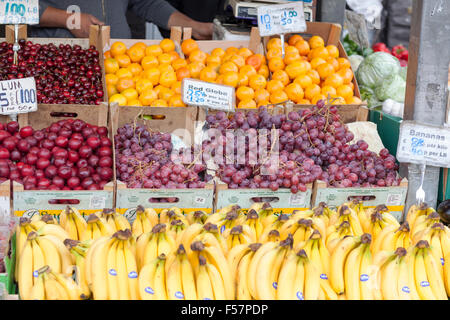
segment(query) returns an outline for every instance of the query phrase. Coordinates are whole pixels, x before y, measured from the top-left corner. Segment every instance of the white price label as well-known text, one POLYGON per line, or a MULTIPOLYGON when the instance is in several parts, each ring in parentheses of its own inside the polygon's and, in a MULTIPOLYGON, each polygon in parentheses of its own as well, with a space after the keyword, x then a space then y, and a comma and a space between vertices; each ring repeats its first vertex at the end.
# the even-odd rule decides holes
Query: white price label
POLYGON ((386 205, 389 206, 397 206, 402 204, 402 194, 389 194, 386 201, 386 205))
POLYGON ((91 196, 90 199, 90 208, 95 209, 104 209, 106 206, 106 197, 102 196, 91 196))
POLYGON ((37 105, 36 86, 34 78, 30 77, 30 78, 17 79, 13 80, 0 81, 0 114, 8 115, 10 114, 25 113, 37 111, 38 106, 37 105))
POLYGON ((195 197, 195 203, 200 205, 204 205, 206 203, 206 199, 204 197, 196 196, 195 197))
POLYGON ((435 126, 419 124, 413 121, 402 121, 400 128, 400 132, 397 153, 397 158, 400 162, 420 164, 425 164, 433 166, 449 168, 450 166, 450 129, 443 126, 435 126))
POLYGON ((289 200, 291 206, 303 206, 305 203, 306 197, 306 193, 299 192, 296 194, 291 194, 290 198, 290 202, 289 200))
POLYGON ((25 24, 34 25, 39 24, 39 0, 0 0, 0 24, 25 24))
POLYGON ((303 1, 299 1, 295 3, 288 3, 277 5, 260 6, 257 8, 258 16, 258 27, 261 36, 279 35, 280 34, 300 32, 305 32, 307 28, 304 14, 303 1))
POLYGON ((190 105, 225 111, 234 111, 235 107, 235 89, 230 86, 220 85, 192 79, 184 78, 182 85, 182 99, 185 104, 190 105))

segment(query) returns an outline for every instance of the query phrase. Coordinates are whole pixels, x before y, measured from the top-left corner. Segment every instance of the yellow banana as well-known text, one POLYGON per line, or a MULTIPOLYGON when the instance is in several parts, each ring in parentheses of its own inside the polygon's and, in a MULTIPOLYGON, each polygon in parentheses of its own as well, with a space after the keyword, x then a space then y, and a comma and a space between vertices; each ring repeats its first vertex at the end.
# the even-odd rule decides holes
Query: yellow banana
POLYGON ((248 288, 251 295, 255 300, 256 298, 256 278, 255 276, 257 267, 259 266, 261 258, 269 251, 275 248, 278 244, 278 243, 273 242, 269 242, 264 244, 256 251, 250 263, 248 270, 248 288))
POLYGON ((332 287, 337 294, 342 294, 345 292, 344 271, 344 267, 348 254, 361 242, 357 237, 350 236, 346 237, 339 241, 331 256, 330 263, 330 283, 332 287))
POLYGON ((156 270, 159 266, 162 260, 156 257, 154 260, 143 266, 139 273, 138 279, 140 298, 142 300, 154 300, 155 290, 155 282, 154 284, 156 270))
POLYGON ((359 245, 359 246, 350 251, 346 259, 344 269, 344 273, 345 293, 348 300, 360 300, 360 287, 359 283, 360 277, 359 270, 361 263, 363 255, 363 251, 365 247, 363 245, 359 245))
POLYGON ((439 300, 448 300, 442 275, 440 263, 438 264, 437 260, 432 253, 428 247, 423 250, 424 261, 427 277, 428 278, 433 295, 439 300))
POLYGON ((422 240, 417 243, 416 247, 418 249, 416 252, 414 264, 414 271, 416 288, 419 295, 422 300, 435 300, 439 297, 434 296, 434 294, 430 286, 430 280, 427 275, 425 264, 424 255, 424 249, 428 247, 428 242, 422 240))
POLYGON ((197 293, 198 299, 203 300, 210 300, 214 299, 214 294, 210 278, 209 279, 208 273, 206 267, 207 262, 205 258, 201 255, 199 258, 199 270, 196 281, 197 293))
POLYGON ((184 247, 181 244, 176 254, 180 255, 181 273, 181 278, 183 294, 185 300, 197 300, 197 293, 195 281, 195 277, 193 269, 187 257, 184 247))
MULTIPOLYGON (((117 245, 115 237, 109 237, 107 241, 103 241, 98 244, 95 248, 95 250, 92 254, 92 260, 90 264, 91 270, 90 275, 92 283, 92 292, 94 300, 108 300, 110 297, 109 292, 111 291, 109 285, 110 280, 108 278, 111 276, 109 272, 109 253, 114 251, 112 247, 117 245)), ((113 283, 116 288, 115 282, 113 282, 113 283)), ((111 261, 112 264, 112 258, 111 261)))
POLYGON ((206 267, 207 273, 209 277, 212 287, 214 295, 214 299, 217 300, 226 300, 226 296, 224 284, 223 280, 220 273, 217 268, 212 264, 208 264, 207 262, 206 267))
POLYGON ((251 251, 245 250, 244 254, 237 264, 235 273, 231 273, 236 275, 236 299, 241 300, 251 300, 251 295, 247 286, 248 282, 248 269, 251 261, 256 251, 249 250, 251 251))
POLYGON ((176 257, 173 261, 168 268, 168 272, 166 273, 167 293, 169 300, 177 300, 184 299, 183 289, 182 282, 182 276, 181 263, 180 258, 176 257))

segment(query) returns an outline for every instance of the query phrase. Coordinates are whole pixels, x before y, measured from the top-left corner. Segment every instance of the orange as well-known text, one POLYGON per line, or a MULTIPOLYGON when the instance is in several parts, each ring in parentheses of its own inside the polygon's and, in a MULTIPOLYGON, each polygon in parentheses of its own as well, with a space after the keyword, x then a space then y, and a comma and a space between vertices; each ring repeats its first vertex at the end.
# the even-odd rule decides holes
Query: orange
POLYGON ((220 65, 222 61, 221 58, 221 57, 215 55, 211 55, 207 57, 206 62, 207 65, 214 64, 218 64, 220 65))
POLYGON ((109 50, 105 52, 104 53, 104 59, 107 59, 112 57, 110 50, 109 50))
POLYGON ((236 64, 230 61, 229 61, 222 64, 219 70, 219 73, 222 74, 229 72, 239 72, 239 68, 236 65, 236 64))
POLYGON ((188 68, 186 67, 181 67, 176 71, 177 79, 178 81, 182 81, 182 79, 191 77, 190 76, 190 72, 188 68))
POLYGON ((332 99, 332 103, 335 104, 346 104, 346 100, 342 97, 337 95, 335 95, 331 97, 332 99))
POLYGON ((114 57, 125 54, 127 50, 127 49, 126 45, 122 42, 116 42, 112 44, 110 51, 111 56, 114 57))
POLYGON ((272 93, 276 91, 284 89, 284 84, 279 80, 271 80, 267 82, 266 89, 269 93, 272 93))
POLYGON ((295 46, 298 50, 300 55, 302 56, 306 56, 308 55, 310 51, 310 47, 307 41, 303 40, 299 40, 301 41, 296 42, 295 46))
POLYGON ((117 90, 120 92, 122 92, 127 89, 136 87, 135 86, 135 81, 131 78, 120 78, 116 86, 117 90))
POLYGON ((315 95, 311 100, 312 105, 313 104, 318 104, 316 103, 320 100, 325 100, 328 98, 323 94, 319 94, 315 95))
POLYGON ((299 54, 299 50, 294 46, 287 46, 285 49, 285 54, 299 54))
POLYGON ((321 58, 315 58, 311 60, 310 63, 312 69, 317 69, 321 64, 325 64, 326 62, 327 61, 321 58))
POLYGON ((179 94, 181 95, 182 91, 181 93, 182 82, 180 81, 176 81, 175 84, 174 82, 170 88, 175 94, 179 94))
POLYGON ((294 52, 290 52, 285 54, 284 61, 286 65, 293 63, 293 62, 301 60, 301 57, 299 53, 294 52))
POLYGON ((240 86, 236 91, 236 97, 240 100, 247 100, 254 99, 255 95, 255 91, 251 88, 246 86, 240 86))
POLYGON ((336 73, 334 74, 332 74, 327 77, 324 82, 325 85, 329 85, 335 88, 337 88, 342 85, 344 84, 344 82, 343 78, 336 73))
POLYGON ((237 72, 230 71, 223 74, 223 84, 226 85, 231 86, 236 88, 239 82, 239 76, 237 72))
POLYGON ((175 43, 170 39, 164 38, 166 39, 161 40, 159 45, 163 51, 163 52, 167 53, 175 50, 175 43))
POLYGON ((190 53, 198 49, 198 45, 196 41, 192 39, 187 39, 183 41, 182 42, 181 47, 182 51, 185 56, 189 56, 190 53))
POLYGON ((343 68, 351 69, 351 65, 348 59, 344 58, 337 58, 338 63, 339 65, 339 69, 345 69, 343 68))
POLYGON ((139 63, 140 63, 143 58, 145 55, 145 49, 143 49, 137 46, 134 46, 127 50, 127 54, 132 62, 139 63))
POLYGON ((150 106, 153 107, 168 107, 168 103, 164 100, 160 99, 157 99, 152 102, 150 106))
POLYGON ((334 45, 330 45, 326 46, 326 48, 328 52, 330 57, 337 58, 339 57, 339 52, 338 48, 334 45))
POLYGON ((229 47, 224 51, 228 54, 237 54, 239 51, 240 50, 236 47, 233 46, 229 47))
POLYGON ((344 84, 348 84, 352 83, 353 78, 354 76, 352 70, 348 68, 342 68, 344 69, 340 69, 337 73, 339 75, 343 78, 344 82, 344 84))
POLYGON ((192 62, 196 62, 204 64, 206 64, 206 60, 208 56, 206 53, 198 49, 193 51, 189 54, 189 61, 192 62))
POLYGON ((143 106, 150 106, 152 102, 156 100, 158 97, 158 95, 155 90, 151 89, 149 89, 145 91, 139 96, 139 100, 143 106))
POLYGON ((242 56, 245 59, 252 55, 253 55, 253 53, 249 48, 243 47, 238 50, 238 55, 242 56))
POLYGON ((158 94, 162 91, 160 90, 164 90, 165 87, 161 85, 157 85, 153 90, 155 91, 158 96, 160 95, 158 94))
POLYGON ((171 64, 172 62, 172 56, 170 54, 166 53, 163 53, 157 56, 157 57, 159 64, 171 64))
POLYGON ((173 60, 171 64, 174 70, 176 71, 181 68, 184 67, 186 67, 188 63, 187 62, 185 59, 181 58, 176 58, 178 59, 173 60))
POLYGON ((307 76, 310 77, 313 83, 318 85, 321 82, 319 73, 315 70, 311 70, 307 72, 307 76))
POLYGON ((257 102, 257 108, 259 108, 261 106, 266 106, 270 104, 270 101, 268 100, 263 100, 259 102, 257 102))
POLYGON ((205 66, 205 65, 198 62, 191 62, 193 63, 189 63, 187 67, 189 70, 190 74, 192 78, 198 78, 200 74, 200 72, 205 66))
POLYGON ((255 101, 258 103, 262 101, 269 101, 270 97, 270 93, 265 89, 259 89, 255 91, 254 96, 255 101))
POLYGON ((256 70, 253 66, 249 65, 245 65, 239 69, 239 74, 241 74, 249 76, 256 74, 257 74, 257 72, 256 70))
POLYGON ((162 73, 166 71, 171 71, 175 72, 174 68, 170 65, 172 64, 162 64, 158 66, 158 68, 160 71, 162 73))
POLYGON ((252 99, 245 99, 240 101, 237 107, 239 108, 243 108, 248 109, 255 108, 257 107, 256 102, 252 99))
POLYGON ((175 72, 173 71, 168 70, 161 73, 159 83, 164 86, 166 87, 170 87, 173 83, 177 81, 177 77, 175 72))
POLYGON ((108 58, 104 60, 105 69, 105 73, 109 74, 113 74, 117 72, 120 68, 118 61, 113 58, 108 58))
POLYGON ((109 100, 109 103, 116 103, 120 106, 125 106, 127 104, 127 100, 123 95, 119 94, 115 94, 111 96, 109 100))
POLYGON ((270 59, 268 65, 270 71, 273 72, 277 71, 278 70, 284 70, 285 66, 285 64, 283 58, 279 57, 274 57, 270 59))
POLYGON ((347 99, 346 100, 346 104, 360 104, 362 103, 361 99, 355 96, 352 97, 347 99))
POLYGON ((296 104, 305 105, 311 105, 311 101, 308 99, 300 99, 298 103, 296 104))
POLYGON ((327 85, 326 85, 321 88, 321 93, 327 97, 328 97, 328 93, 330 96, 335 95, 336 95, 336 91, 337 92, 335 88, 331 86, 327 85))
POLYGON ((244 74, 239 73, 238 76, 239 78, 237 87, 238 85, 238 87, 243 86, 247 86, 249 82, 249 76, 248 76, 244 74))
POLYGON ((273 73, 271 79, 274 80, 280 80, 283 84, 284 86, 288 85, 290 81, 289 76, 286 72, 287 71, 282 70, 278 70, 273 73))
POLYGON ((200 80, 208 82, 213 82, 216 80, 217 76, 217 72, 211 67, 208 67, 208 66, 204 68, 201 71, 199 76, 200 80))
POLYGON ((266 61, 265 57, 261 54, 255 54, 251 56, 249 56, 246 60, 246 64, 253 66, 256 70, 260 70, 259 69, 262 65, 266 63, 266 61))
POLYGON ((123 55, 119 55, 115 56, 115 60, 116 59, 118 63, 121 68, 124 68, 131 64, 131 60, 129 56, 125 54, 121 54, 123 55))
POLYGON ((353 98, 353 89, 349 86, 344 84, 336 88, 336 93, 337 95, 342 97, 346 100, 351 98, 352 96, 353 98))
POLYGON ((186 106, 182 100, 182 96, 179 94, 174 94, 168 101, 168 106, 173 107, 184 107, 186 106))
POLYGON ((331 64, 326 63, 324 63, 320 65, 316 69, 319 74, 320 78, 323 80, 325 79, 334 73, 334 69, 331 64))
POLYGON ((223 80, 224 76, 223 74, 219 74, 216 80, 216 84, 223 84, 223 80))
POLYGON ((301 75, 306 73, 308 71, 307 68, 306 63, 303 61, 296 61, 286 66, 285 70, 288 75, 290 79, 294 79, 301 75))
POLYGON ((235 55, 232 55, 229 61, 233 62, 239 69, 245 65, 245 58, 242 56, 237 54, 233 54, 235 55))
POLYGON ((314 49, 320 47, 324 47, 325 44, 323 38, 319 36, 312 36, 308 41, 308 43, 311 49, 314 49))
POLYGON ((149 79, 145 78, 142 78, 136 81, 136 89, 138 93, 138 94, 142 94, 145 91, 153 88, 153 84, 152 83, 149 79))
POLYGON ((271 59, 275 57, 279 57, 282 58, 282 50, 279 48, 273 48, 267 51, 266 57, 270 62, 270 58, 271 59))
POLYGON ((145 51, 145 50, 147 46, 144 42, 136 42, 136 43, 131 46, 134 47, 139 48, 141 49, 145 51))
POLYGON ((162 87, 158 93, 158 98, 163 100, 168 101, 175 93, 170 89, 166 87, 162 87))
POLYGON ((295 103, 299 103, 297 102, 304 98, 304 92, 300 84, 296 83, 291 83, 284 90, 287 95, 289 99, 295 103))
POLYGON ((301 89, 306 89, 305 88, 313 83, 312 79, 307 75, 305 74, 303 74, 294 79, 294 83, 298 83, 303 88, 301 89))
POLYGON ((131 71, 127 68, 121 68, 114 74, 119 78, 133 78, 133 75, 131 71))
POLYGON ((334 70, 336 71, 334 72, 338 71, 339 67, 339 64, 336 58, 328 57, 330 58, 326 59, 326 62, 332 65, 334 70))
POLYGON ((321 93, 321 88, 317 85, 315 84, 311 84, 313 85, 309 85, 304 91, 304 97, 309 100, 312 100, 313 97, 321 93))
POLYGON ((107 89, 107 93, 108 97, 110 97, 114 95, 115 94, 120 93, 117 90, 115 85, 108 84, 106 87, 107 89))
POLYGON ((258 75, 253 75, 249 77, 249 86, 255 90, 262 89, 264 89, 266 86, 267 82, 265 77, 261 75, 257 74, 258 75))
POLYGON ((270 94, 270 101, 272 104, 276 104, 285 102, 290 99, 288 97, 288 96, 285 91, 281 89, 282 90, 278 90, 270 94))
POLYGON ((354 83, 353 82, 345 83, 345 78, 344 80, 344 84, 348 84, 346 85, 350 86, 350 88, 354 91, 355 90, 354 87, 354 83))
POLYGON ((141 61, 141 66, 142 66, 144 70, 154 67, 156 67, 159 65, 159 61, 158 60, 155 56, 150 55, 146 55, 141 61))
POLYGON ((268 51, 269 50, 273 48, 282 48, 282 43, 280 38, 271 38, 268 42, 266 47, 267 47, 268 51))
POLYGON ((131 99, 133 100, 128 100, 127 103, 128 106, 142 106, 141 101, 140 103, 139 99, 131 99))
POLYGON ((140 64, 136 63, 132 63, 126 68, 134 75, 132 76, 136 76, 140 75, 143 70, 142 66, 140 64))
POLYGON ((288 42, 289 45, 294 46, 299 42, 299 41, 304 40, 303 37, 297 34, 293 34, 295 35, 290 36, 288 42))
POLYGON ((222 64, 223 63, 230 61, 230 59, 231 59, 233 55, 236 55, 233 53, 225 53, 223 57, 221 57, 222 64))
POLYGON ((142 75, 145 79, 146 78, 151 81, 152 85, 155 86, 159 84, 159 81, 161 73, 159 69, 157 68, 150 68, 146 70, 145 69, 142 75))
POLYGON ((216 56, 222 58, 226 53, 224 49, 220 48, 216 48, 212 50, 211 53, 212 56, 216 56))
POLYGON ((311 60, 315 58, 321 58, 325 60, 328 59, 329 55, 329 54, 326 48, 324 47, 318 47, 316 48, 311 50, 309 54, 308 53, 308 58, 311 60))
POLYGON ((138 97, 138 93, 136 89, 132 88, 129 88, 124 90, 120 93, 128 100, 126 101, 137 99, 138 97))
POLYGON ((264 64, 264 65, 261 66, 258 71, 258 74, 262 75, 267 79, 269 76, 269 70, 268 66, 264 64))
POLYGON ((156 44, 148 46, 145 50, 145 55, 151 55, 156 57, 163 53, 163 51, 161 47, 158 45, 156 44))
POLYGON ((117 75, 113 74, 106 74, 105 77, 105 81, 107 85, 116 85, 119 79, 119 77, 117 75))

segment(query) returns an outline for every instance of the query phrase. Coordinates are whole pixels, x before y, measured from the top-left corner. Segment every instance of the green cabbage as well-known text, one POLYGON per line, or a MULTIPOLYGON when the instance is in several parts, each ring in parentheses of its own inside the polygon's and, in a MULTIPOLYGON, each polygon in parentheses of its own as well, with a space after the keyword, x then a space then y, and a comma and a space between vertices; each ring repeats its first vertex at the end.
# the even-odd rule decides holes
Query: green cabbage
POLYGON ((404 102, 405 98, 406 88, 406 81, 398 74, 394 74, 384 81, 380 86, 375 89, 375 94, 378 100, 383 101, 390 99, 394 100, 398 102, 404 102))
POLYGON ((406 81, 407 75, 407 66, 403 67, 401 67, 399 73, 402 78, 406 81))
POLYGON ((371 88, 375 88, 383 84, 384 80, 395 74, 398 74, 400 70, 400 64, 397 58, 388 53, 384 52, 375 52, 364 59, 364 61, 360 64, 356 73, 358 84, 371 88))
POLYGON ((364 57, 360 55, 355 54, 348 56, 348 59, 351 65, 352 70, 357 70, 359 66, 362 62, 364 59, 364 57))

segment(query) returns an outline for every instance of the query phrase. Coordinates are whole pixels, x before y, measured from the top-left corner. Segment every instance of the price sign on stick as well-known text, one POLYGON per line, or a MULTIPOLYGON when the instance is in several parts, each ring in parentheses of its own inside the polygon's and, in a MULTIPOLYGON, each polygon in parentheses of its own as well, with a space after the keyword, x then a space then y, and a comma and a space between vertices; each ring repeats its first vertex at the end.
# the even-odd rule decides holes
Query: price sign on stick
POLYGON ((400 132, 397 153, 397 158, 400 162, 420 164, 424 164, 434 166, 448 168, 450 167, 450 128, 445 127, 419 124, 413 121, 402 121, 400 128, 400 132))
POLYGON ((258 27, 261 36, 266 36, 284 34, 288 33, 303 32, 307 30, 304 14, 303 1, 299 1, 294 3, 286 3, 278 5, 260 6, 257 8, 258 20, 258 27))
POLYGON ((185 104, 190 105, 225 111, 229 112, 230 111, 234 112, 235 106, 235 90, 233 87, 229 86, 215 84, 198 80, 184 78, 182 84, 182 99, 185 104))
POLYGON ((36 86, 34 78, 23 78, 14 80, 0 81, 0 114, 7 115, 32 112, 37 111, 37 105, 36 86))
POLYGON ((27 24, 34 25, 39 24, 39 0, 0 0, 0 24, 27 24))

